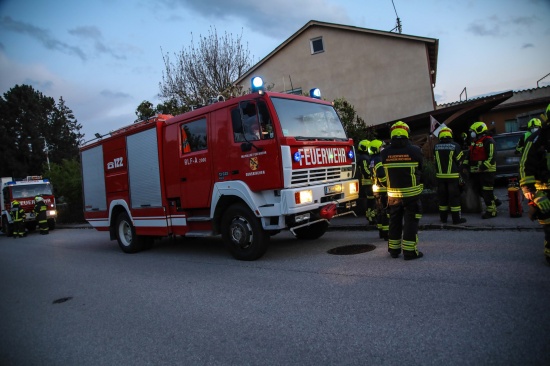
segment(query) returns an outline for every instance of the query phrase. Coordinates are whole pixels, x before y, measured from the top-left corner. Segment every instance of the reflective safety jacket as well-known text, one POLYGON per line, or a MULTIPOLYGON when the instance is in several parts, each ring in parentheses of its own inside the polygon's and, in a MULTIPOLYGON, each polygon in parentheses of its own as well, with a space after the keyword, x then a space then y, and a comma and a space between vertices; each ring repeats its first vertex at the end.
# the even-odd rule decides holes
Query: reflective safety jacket
POLYGON ((460 166, 464 156, 461 148, 459 144, 455 142, 450 138, 444 138, 439 143, 434 146, 434 153, 436 168, 436 178, 440 178, 444 179, 449 178, 459 178, 460 166))
POLYGON ((496 172, 495 149, 495 143, 491 136, 485 135, 471 143, 469 150, 469 157, 464 161, 464 165, 469 165, 471 173, 490 172, 496 172))
POLYGON ((382 193, 387 192, 386 184, 387 182, 386 174, 383 166, 380 154, 376 154, 371 156, 370 167, 373 185, 373 193, 382 193))
POLYGON ((11 217, 14 222, 19 222, 24 220, 26 216, 25 212, 23 208, 19 206, 13 206, 10 212, 11 217))
POLYGON ((370 156, 364 152, 360 152, 357 156, 357 160, 358 168, 361 173, 361 178, 360 182, 362 186, 368 185, 372 185, 373 184, 371 174, 369 167, 370 161, 370 156))
POLYGON ((412 145, 408 139, 398 138, 393 138, 390 145, 380 152, 384 170, 385 170, 387 182, 387 192, 389 197, 412 197, 420 194, 423 190, 423 185, 421 182, 421 173, 423 166, 423 156, 419 147, 412 145))
POLYGON ((550 190, 550 125, 546 124, 544 127, 531 134, 526 141, 522 156, 520 160, 519 174, 520 176, 520 186, 526 187, 533 193, 537 190, 550 190))

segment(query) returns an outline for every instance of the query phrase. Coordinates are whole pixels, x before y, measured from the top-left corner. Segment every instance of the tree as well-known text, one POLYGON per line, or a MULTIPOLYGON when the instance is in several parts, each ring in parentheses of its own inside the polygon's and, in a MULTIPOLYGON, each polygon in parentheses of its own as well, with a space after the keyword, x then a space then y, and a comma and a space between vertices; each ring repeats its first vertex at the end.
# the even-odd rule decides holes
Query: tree
POLYGON ((242 45, 242 34, 234 40, 231 34, 226 33, 223 37, 218 38, 216 28, 211 28, 207 37, 199 36, 199 43, 197 47, 193 41, 187 50, 183 49, 179 54, 174 54, 176 60, 172 63, 168 54, 163 56, 165 67, 162 80, 159 84, 160 91, 159 96, 168 100, 176 100, 179 104, 184 106, 205 105, 211 99, 221 95, 226 98, 240 94, 241 90, 233 85, 233 81, 239 78, 251 65, 252 60, 248 48, 242 45))
POLYGON ((0 166, 0 176, 9 176, 17 178, 40 174, 42 167, 49 160, 54 163, 61 163, 63 159, 78 158, 78 147, 83 138, 79 131, 82 127, 77 122, 71 110, 65 106, 65 103, 61 97, 57 106, 53 98, 45 96, 28 85, 17 85, 0 97, 0 155, 2 159, 0 166))
POLYGON ((144 100, 137 108, 135 112, 137 118, 136 122, 139 121, 145 120, 155 115, 156 111, 157 110, 153 109, 153 105, 151 102, 144 100))
POLYGON ((334 106, 342 122, 344 129, 346 132, 347 136, 353 139, 356 146, 361 140, 365 139, 372 140, 376 138, 376 134, 374 128, 367 126, 366 122, 362 118, 358 116, 353 105, 352 105, 344 98, 339 98, 334 101, 334 106))

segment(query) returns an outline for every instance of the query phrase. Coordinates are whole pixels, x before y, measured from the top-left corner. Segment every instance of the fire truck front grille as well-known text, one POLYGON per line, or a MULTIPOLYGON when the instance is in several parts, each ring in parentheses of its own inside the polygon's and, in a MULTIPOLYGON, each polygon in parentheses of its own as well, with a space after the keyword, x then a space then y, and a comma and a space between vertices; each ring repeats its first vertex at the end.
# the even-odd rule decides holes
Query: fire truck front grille
POLYGON ((307 169, 301 170, 295 170, 292 172, 291 185, 294 186, 302 186, 312 184, 324 183, 328 182, 339 181, 341 178, 341 167, 330 167, 326 168, 307 169))

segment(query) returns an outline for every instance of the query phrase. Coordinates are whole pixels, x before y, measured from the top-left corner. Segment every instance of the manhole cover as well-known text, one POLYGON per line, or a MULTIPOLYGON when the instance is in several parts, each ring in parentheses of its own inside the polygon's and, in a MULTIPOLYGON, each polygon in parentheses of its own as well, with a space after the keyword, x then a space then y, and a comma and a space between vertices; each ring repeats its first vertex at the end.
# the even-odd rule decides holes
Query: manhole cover
POLYGON ((328 249, 327 253, 335 255, 350 255, 363 253, 371 251, 375 249, 376 247, 375 245, 365 244, 352 244, 354 245, 349 245, 337 247, 329 250, 328 249))

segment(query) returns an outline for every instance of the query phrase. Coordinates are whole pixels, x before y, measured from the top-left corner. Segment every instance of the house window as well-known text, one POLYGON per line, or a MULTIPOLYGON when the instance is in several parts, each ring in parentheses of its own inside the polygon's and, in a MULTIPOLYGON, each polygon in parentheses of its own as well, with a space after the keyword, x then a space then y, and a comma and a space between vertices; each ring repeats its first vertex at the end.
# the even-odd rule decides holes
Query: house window
POLYGON ((324 48, 323 41, 322 37, 318 37, 310 40, 311 48, 311 53, 314 54, 324 52, 324 48))
POLYGON ((506 120, 505 123, 505 132, 514 132, 519 130, 518 127, 518 123, 516 119, 512 119, 510 120, 506 120))

